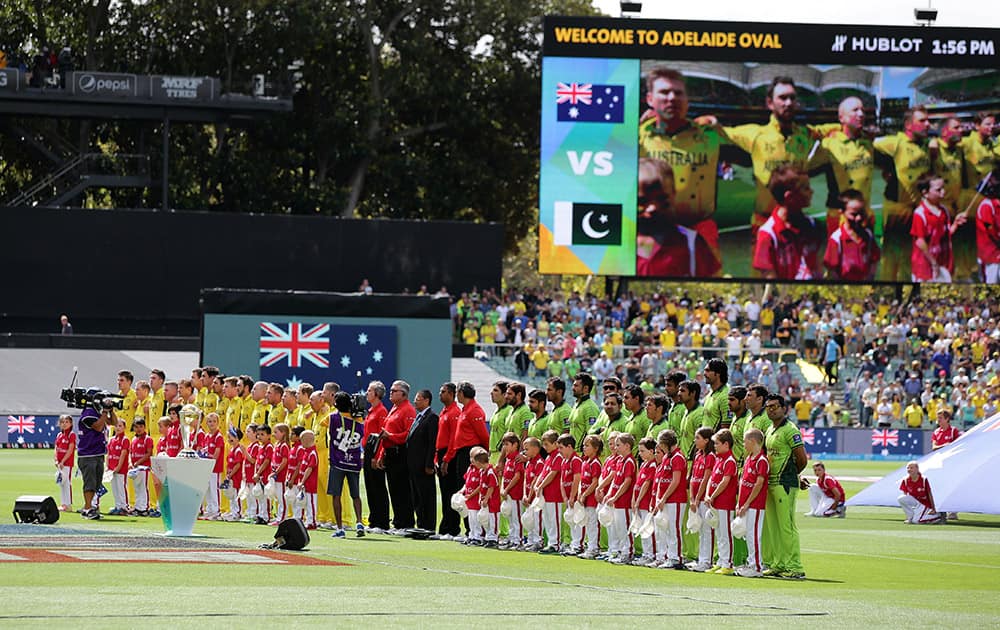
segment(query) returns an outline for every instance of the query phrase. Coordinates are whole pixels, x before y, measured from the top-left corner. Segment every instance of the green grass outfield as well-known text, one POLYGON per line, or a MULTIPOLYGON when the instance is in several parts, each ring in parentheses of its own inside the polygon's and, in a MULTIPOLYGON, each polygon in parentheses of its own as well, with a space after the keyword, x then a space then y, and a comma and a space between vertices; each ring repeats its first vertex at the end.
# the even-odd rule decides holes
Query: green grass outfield
MULTIPOLYGON (((337 539, 318 531, 307 553, 312 557, 347 562, 353 566, 245 566, 178 564, 61 564, 0 562, 5 592, 0 628, 256 627, 325 626, 366 628, 543 626, 548 627, 623 627, 628 624, 706 623, 746 627, 894 627, 996 627, 1000 618, 1000 516, 963 515, 956 525, 903 526, 901 511, 884 508, 851 508, 847 519, 798 519, 807 581, 757 580, 612 565, 576 559, 468 548, 451 542, 418 541, 386 536, 337 539)), ((18 494, 53 494, 52 451, 0 451, 0 524, 13 522, 9 509, 18 494)), ((207 540, 254 546, 272 540, 272 527, 202 521, 195 527, 207 540)), ((95 530, 142 535, 158 532, 158 520, 111 516, 95 523, 67 513, 58 524, 95 530)), ((900 467, 898 462, 828 462, 832 475, 879 476, 900 467)), ((843 483, 850 495, 865 484, 843 483)), ((800 513, 807 507, 806 495, 800 494, 800 513)))

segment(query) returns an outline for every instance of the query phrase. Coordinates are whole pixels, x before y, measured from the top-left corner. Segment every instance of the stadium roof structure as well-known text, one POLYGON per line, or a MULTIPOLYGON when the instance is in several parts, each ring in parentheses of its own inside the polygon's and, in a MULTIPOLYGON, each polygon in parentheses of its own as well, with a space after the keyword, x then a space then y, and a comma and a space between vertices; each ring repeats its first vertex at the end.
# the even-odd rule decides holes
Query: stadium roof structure
POLYGON ((995 74, 997 71, 993 69, 961 69, 939 68, 929 68, 924 71, 915 78, 909 85, 910 88, 926 92, 936 87, 949 83, 991 74, 995 74))
POLYGON ((65 87, 30 87, 26 75, 15 68, 0 69, 0 114, 14 116, 101 119, 120 119, 183 122, 220 122, 254 118, 292 111, 292 100, 220 93, 219 80, 211 77, 183 77, 138 75, 118 73, 68 72, 65 87))
POLYGON ((37 179, 4 204, 9 206, 34 205, 58 207, 73 204, 87 188, 144 188, 159 186, 162 192, 161 209, 168 210, 170 124, 219 123, 237 124, 292 111, 292 99, 222 93, 219 79, 211 77, 190 77, 94 72, 67 72, 58 82, 46 80, 43 87, 32 87, 28 75, 17 68, 0 68, 0 130, 18 140, 27 149, 32 150, 53 166, 53 170, 37 179), (39 128, 31 120, 46 119, 127 120, 161 125, 162 150, 161 171, 157 181, 150 171, 149 153, 127 154, 81 153, 73 141, 39 128))
POLYGON ((748 92, 769 84, 775 76, 789 76, 800 86, 816 93, 822 93, 828 90, 838 88, 849 88, 870 93, 876 92, 880 79, 880 72, 857 66, 839 66, 823 70, 809 65, 759 64, 717 62, 678 62, 643 61, 642 66, 643 74, 654 67, 667 66, 678 71, 687 76, 728 82, 748 92))

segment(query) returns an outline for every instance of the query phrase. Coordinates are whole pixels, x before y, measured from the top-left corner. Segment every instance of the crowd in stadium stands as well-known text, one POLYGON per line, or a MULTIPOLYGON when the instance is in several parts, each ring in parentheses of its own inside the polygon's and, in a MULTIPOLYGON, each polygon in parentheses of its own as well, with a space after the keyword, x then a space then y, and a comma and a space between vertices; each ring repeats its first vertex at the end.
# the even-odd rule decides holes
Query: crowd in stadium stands
POLYGON ((0 51, 0 69, 9 67, 18 69, 28 77, 29 87, 54 87, 65 88, 67 74, 75 70, 75 60, 72 50, 69 46, 65 46, 58 53, 47 46, 43 46, 40 52, 31 56, 14 54, 9 56, 5 51, 0 51))
POLYGON ((732 384, 759 382, 789 398, 800 423, 818 426, 837 426, 849 421, 862 426, 931 427, 940 408, 948 408, 965 428, 996 412, 1000 401, 1000 308, 992 304, 959 304, 918 298, 905 304, 873 299, 846 304, 783 297, 742 301, 733 296, 705 301, 665 295, 631 295, 612 301, 576 294, 566 296, 512 290, 501 296, 492 291, 464 293, 451 304, 456 333, 464 343, 475 344, 488 355, 515 362, 518 378, 564 377, 571 380, 579 371, 591 371, 598 379, 614 375, 626 383, 635 383, 648 392, 662 391, 666 373, 679 368, 698 381, 701 360, 715 356, 727 359, 732 384), (825 383, 810 384, 797 376, 780 354, 787 349, 823 370, 825 383))

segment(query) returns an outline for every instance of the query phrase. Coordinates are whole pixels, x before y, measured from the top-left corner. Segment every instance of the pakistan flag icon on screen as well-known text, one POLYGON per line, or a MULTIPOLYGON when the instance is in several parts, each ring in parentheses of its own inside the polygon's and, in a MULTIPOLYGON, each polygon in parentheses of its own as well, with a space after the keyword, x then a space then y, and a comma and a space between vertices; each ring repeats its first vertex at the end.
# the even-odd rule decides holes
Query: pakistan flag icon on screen
POLYGON ((622 205, 602 203, 576 203, 568 201, 555 201, 554 206, 554 244, 563 246, 584 245, 622 245, 622 205))

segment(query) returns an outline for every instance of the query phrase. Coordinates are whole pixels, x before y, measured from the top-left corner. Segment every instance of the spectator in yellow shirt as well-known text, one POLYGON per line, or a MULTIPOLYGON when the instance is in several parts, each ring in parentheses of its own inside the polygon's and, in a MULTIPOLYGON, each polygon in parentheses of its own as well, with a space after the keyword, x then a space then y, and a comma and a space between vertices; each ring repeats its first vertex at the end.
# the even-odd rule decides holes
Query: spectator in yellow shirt
POLYGON ((812 408, 812 403, 805 397, 801 397, 794 407, 797 421, 801 424, 809 421, 812 408))
POLYGON ((907 428, 920 429, 923 424, 924 418, 924 414, 923 410, 918 403, 914 398, 904 411, 904 416, 907 428))

